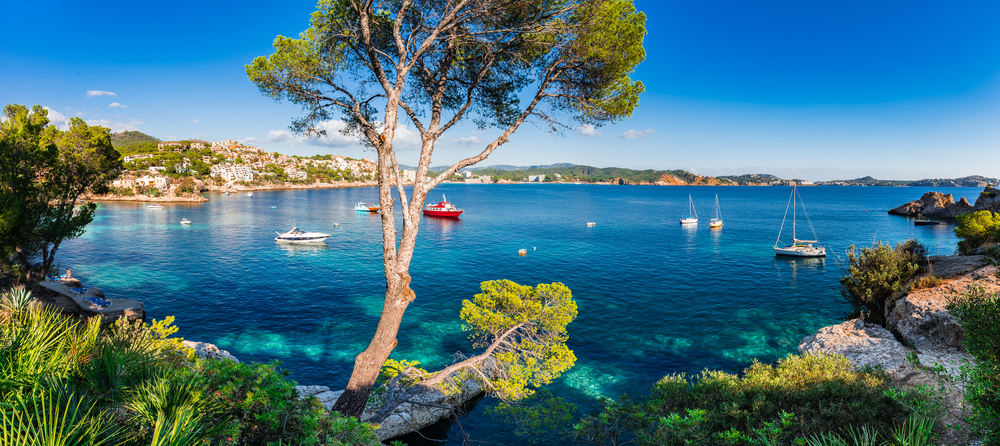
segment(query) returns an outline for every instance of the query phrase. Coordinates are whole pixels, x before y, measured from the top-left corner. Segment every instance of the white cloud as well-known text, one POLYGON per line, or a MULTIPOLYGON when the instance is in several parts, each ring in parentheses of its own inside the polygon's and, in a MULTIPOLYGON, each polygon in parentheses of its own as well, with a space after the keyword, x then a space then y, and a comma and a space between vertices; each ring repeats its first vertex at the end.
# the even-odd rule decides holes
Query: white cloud
POLYGON ((473 135, 472 136, 464 137, 455 139, 452 141, 461 146, 466 147, 471 147, 479 145, 481 142, 477 136, 473 135))
POLYGON ((652 129, 648 129, 640 131, 634 130, 629 130, 621 134, 619 137, 627 139, 643 139, 650 135, 656 132, 652 129))
POLYGON ((117 96, 116 93, 108 91, 94 90, 89 90, 85 93, 87 97, 102 96, 106 95, 109 96, 117 96))
POLYGON ((589 137, 592 136, 602 136, 602 132, 600 131, 594 126, 590 124, 582 124, 576 128, 576 132, 581 135, 589 137))
POLYGON ((123 105, 118 102, 114 102, 110 104, 109 103, 109 107, 116 107, 123 108, 127 108, 127 106, 123 105))
POLYGON ((193 123, 197 123, 200 122, 196 119, 192 118, 191 121, 193 123))
POLYGON ((196 135, 199 139, 203 139, 205 140, 209 139, 210 135, 205 133, 197 133, 196 135))
POLYGON ((75 113, 78 116, 85 116, 86 114, 87 113, 83 111, 79 111, 75 113))
POLYGON ((86 121, 90 125, 95 125, 109 128, 112 132, 116 133, 124 131, 135 131, 139 130, 139 126, 143 124, 143 122, 134 118, 127 123, 103 119, 94 119, 86 121))
POLYGON ((68 129, 68 124, 69 120, 66 116, 55 110, 47 106, 43 106, 43 109, 47 110, 48 114, 47 115, 51 125, 53 125, 64 130, 68 129))
MULTIPOLYGON (((323 130, 327 133, 322 136, 298 136, 284 130, 273 130, 268 133, 267 141, 273 143, 284 143, 288 146, 310 145, 328 147, 347 147, 359 144, 358 138, 352 135, 348 136, 340 132, 347 126, 342 120, 331 120, 318 123, 315 127, 319 130, 323 130)), ((395 133, 394 142, 395 148, 406 149, 418 148, 421 142, 419 132, 404 125, 398 125, 395 133)))

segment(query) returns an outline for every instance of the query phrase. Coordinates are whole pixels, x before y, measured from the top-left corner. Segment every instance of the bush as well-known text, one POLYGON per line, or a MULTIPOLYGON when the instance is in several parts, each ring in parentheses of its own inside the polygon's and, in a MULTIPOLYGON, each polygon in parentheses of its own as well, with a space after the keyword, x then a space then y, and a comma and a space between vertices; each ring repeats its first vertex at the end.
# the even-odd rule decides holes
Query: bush
POLYGON ((953 232, 961 239, 958 244, 958 250, 960 254, 968 255, 977 249, 984 246, 1000 242, 1000 214, 995 213, 987 210, 983 210, 972 213, 959 215, 956 218, 958 225, 953 232))
POLYGON ((845 300, 854 307, 854 316, 861 316, 869 322, 885 326, 885 311, 886 301, 916 275, 919 269, 918 264, 924 262, 925 247, 912 240, 892 247, 880 242, 874 246, 863 248, 857 253, 854 245, 850 246, 848 252, 848 264, 846 270, 847 275, 840 279, 841 293, 845 300))
POLYGON ((931 274, 917 278, 911 285, 911 290, 916 290, 936 287, 942 283, 943 283, 943 279, 931 274))
POLYGON ((774 366, 756 362, 744 371, 743 377, 721 372, 707 371, 691 381, 683 375, 669 375, 657 383, 648 396, 636 402, 624 397, 617 402, 606 401, 602 414, 586 417, 574 427, 577 439, 598 444, 619 444, 630 439, 638 445, 731 445, 768 444, 799 444, 808 437, 829 432, 842 433, 865 426, 885 436, 891 435, 894 426, 907 420, 918 396, 905 396, 902 402, 889 395, 903 395, 892 391, 887 376, 881 370, 857 371, 844 356, 820 354, 790 355, 774 366))
POLYGON ((965 397, 973 409, 972 426, 987 440, 986 444, 1000 444, 1000 341, 1000 296, 988 294, 982 284, 972 284, 962 294, 953 296, 949 301, 948 312, 958 319, 965 332, 964 346, 976 362, 965 370, 968 374, 965 397))

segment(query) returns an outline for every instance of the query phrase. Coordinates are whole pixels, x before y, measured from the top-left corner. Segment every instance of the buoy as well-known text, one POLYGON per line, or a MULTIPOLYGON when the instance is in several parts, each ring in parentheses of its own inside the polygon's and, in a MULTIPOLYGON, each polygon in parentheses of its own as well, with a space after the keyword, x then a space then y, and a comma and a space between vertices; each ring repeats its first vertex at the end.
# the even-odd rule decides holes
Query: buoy
POLYGON ((535 247, 533 247, 533 250, 537 250, 537 248, 535 247))
POLYGON ((527 250, 525 249, 520 249, 518 252, 519 256, 526 256, 527 250))

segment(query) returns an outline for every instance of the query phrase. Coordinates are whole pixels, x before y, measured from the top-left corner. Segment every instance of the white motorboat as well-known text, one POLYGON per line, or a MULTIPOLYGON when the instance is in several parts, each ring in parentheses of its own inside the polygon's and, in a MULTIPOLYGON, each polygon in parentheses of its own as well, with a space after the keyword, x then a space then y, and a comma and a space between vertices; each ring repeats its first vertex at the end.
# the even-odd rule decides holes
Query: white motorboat
POLYGON ((284 233, 275 232, 279 235, 275 239, 275 241, 282 242, 305 243, 314 242, 322 242, 331 235, 329 234, 314 232, 307 232, 293 226, 292 229, 284 233))
POLYGON ((796 205, 795 200, 797 195, 797 187, 793 185, 793 190, 788 204, 786 210, 778 237, 773 248, 776 255, 799 257, 826 257, 825 246, 819 244, 813 228, 806 212, 800 196, 798 198, 810 227, 813 233, 813 240, 803 240, 797 239, 796 228, 796 205), (792 239, 792 243, 781 248, 779 244, 781 237, 781 233, 789 206, 793 210, 792 239))
POLYGON ((253 197, 253 192, 248 192, 247 195, 249 197, 253 197))
POLYGON ((723 225, 723 221, 721 218, 721 213, 717 194, 716 193, 715 212, 715 218, 711 219, 709 224, 710 228, 721 228, 723 225))
POLYGON ((228 192, 227 190, 225 193, 226 196, 229 196, 230 194, 229 190, 228 192))
POLYGON ((192 222, 189 220, 185 218, 182 218, 181 222, 180 220, 180 224, 185 225, 190 225, 192 222))
POLYGON ((163 206, 159 204, 152 204, 147 206, 148 209, 163 209, 163 206))
POLYGON ((693 204, 693 201, 689 193, 689 212, 688 216, 680 219, 680 224, 697 224, 698 220, 697 214, 693 204))

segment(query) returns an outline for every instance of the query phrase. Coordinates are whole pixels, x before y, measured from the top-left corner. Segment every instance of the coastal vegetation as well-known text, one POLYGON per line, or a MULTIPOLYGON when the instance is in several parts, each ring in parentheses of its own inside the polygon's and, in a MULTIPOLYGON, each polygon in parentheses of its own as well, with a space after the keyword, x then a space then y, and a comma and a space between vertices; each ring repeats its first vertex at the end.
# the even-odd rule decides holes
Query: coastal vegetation
POLYGON ((959 320, 965 334, 963 345, 974 359, 973 363, 963 369, 966 380, 965 398, 972 408, 971 427, 989 445, 1000 444, 1000 341, 1000 295, 987 293, 985 288, 980 284, 973 284, 961 294, 956 294, 949 300, 948 311, 959 320))
POLYGON ((971 213, 960 215, 956 217, 957 226, 954 230, 955 235, 961 239, 958 244, 959 254, 968 255, 981 248, 994 246, 1000 242, 1000 214, 987 210, 982 210, 971 213))
POLYGON ((0 344, 4 353, 0 358, 0 445, 143 445, 197 445, 262 446, 274 444, 375 446, 381 444, 374 433, 375 426, 326 412, 316 398, 298 399, 294 382, 275 364, 243 364, 227 360, 200 360, 176 338, 172 317, 148 324, 123 318, 103 329, 100 318, 82 320, 66 316, 33 300, 30 293, 20 287, 0 295, 0 344))
POLYGON ((127 148, 138 145, 151 143, 154 144, 161 142, 160 139, 146 134, 139 131, 124 131, 111 134, 111 141, 113 146, 121 152, 125 152, 127 148))
POLYGON ((80 236, 89 222, 93 220, 96 207, 93 203, 79 204, 79 197, 86 193, 106 192, 108 183, 119 175, 121 167, 118 152, 112 147, 108 128, 90 125, 78 118, 71 118, 68 131, 61 131, 49 124, 46 110, 38 105, 29 110, 20 104, 5 106, 0 126, 0 179, 0 284, 30 279, 31 274, 45 274, 53 268, 55 255, 63 241, 80 236))
POLYGON ((396 345, 396 336, 405 311, 416 296, 409 287, 409 267, 414 251, 420 213, 429 191, 460 170, 485 159, 529 119, 554 132, 581 124, 599 126, 629 117, 645 87, 629 77, 644 58, 645 16, 628 0, 531 1, 512 3, 478 2, 443 3, 434 1, 359 3, 342 0, 321 0, 312 16, 309 29, 296 38, 276 37, 273 55, 255 58, 246 68, 248 76, 268 98, 290 101, 305 108, 306 115, 292 122, 291 129, 299 134, 323 134, 317 124, 339 117, 347 124, 344 131, 377 152, 377 175, 383 237, 383 260, 386 285, 383 309, 376 331, 367 348, 356 357, 352 376, 334 409, 351 416, 361 416, 384 363, 396 345), (426 176, 437 140, 461 120, 471 120, 482 128, 497 127, 502 131, 476 155, 458 161, 432 180, 426 176), (420 134, 421 146, 415 181, 409 197, 405 192, 394 145, 401 112, 420 134), (392 210, 397 201, 402 207, 403 226, 398 234, 392 210), (391 196, 395 184, 399 198, 391 196))
POLYGON ((880 242, 870 247, 862 247, 859 252, 854 245, 850 246, 847 253, 847 264, 842 266, 846 274, 840 280, 842 297, 855 309, 851 317, 862 317, 865 321, 885 326, 886 310, 887 301, 896 293, 902 290, 906 284, 918 274, 920 264, 925 263, 926 249, 914 240, 910 240, 904 243, 899 243, 893 246, 880 242))
POLYGON ((894 445, 928 445, 938 410, 923 393, 899 391, 884 372, 878 369, 857 370, 843 355, 807 354, 790 355, 773 366, 756 362, 739 375, 707 370, 697 377, 689 378, 683 375, 669 375, 657 382, 648 394, 636 399, 621 397, 617 401, 605 400, 601 413, 586 416, 574 426, 572 434, 577 441, 597 445, 828 445, 857 445, 882 444, 883 439, 894 445), (872 441, 863 443, 843 441, 858 432, 867 432, 872 441))

